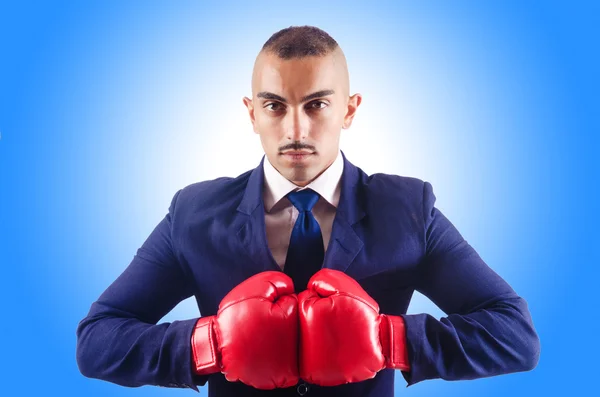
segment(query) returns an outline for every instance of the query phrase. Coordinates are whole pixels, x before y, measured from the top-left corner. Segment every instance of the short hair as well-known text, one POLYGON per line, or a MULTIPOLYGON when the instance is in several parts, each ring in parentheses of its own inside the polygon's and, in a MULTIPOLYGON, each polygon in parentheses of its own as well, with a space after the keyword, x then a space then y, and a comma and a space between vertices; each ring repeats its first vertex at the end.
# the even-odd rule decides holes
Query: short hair
POLYGON ((326 32, 314 26, 291 26, 275 33, 267 40, 263 46, 261 51, 273 53, 282 59, 302 58, 309 56, 323 56, 332 52, 339 47, 338 43, 326 32))

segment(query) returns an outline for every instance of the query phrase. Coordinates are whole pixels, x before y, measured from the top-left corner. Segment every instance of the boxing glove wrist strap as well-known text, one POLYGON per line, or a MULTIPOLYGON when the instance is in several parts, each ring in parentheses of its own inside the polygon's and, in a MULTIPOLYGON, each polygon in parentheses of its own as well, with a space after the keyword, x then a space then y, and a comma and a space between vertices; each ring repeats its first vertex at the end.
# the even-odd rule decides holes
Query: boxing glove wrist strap
POLYGON ((215 316, 201 317, 197 322, 192 333, 191 340, 194 370, 197 375, 205 375, 220 372, 220 367, 214 328, 215 316))
POLYGON ((409 372, 410 368, 408 357, 408 353, 406 345, 406 333, 404 319, 400 316, 381 315, 380 332, 380 337, 383 353, 386 359, 386 368, 398 369, 409 372))

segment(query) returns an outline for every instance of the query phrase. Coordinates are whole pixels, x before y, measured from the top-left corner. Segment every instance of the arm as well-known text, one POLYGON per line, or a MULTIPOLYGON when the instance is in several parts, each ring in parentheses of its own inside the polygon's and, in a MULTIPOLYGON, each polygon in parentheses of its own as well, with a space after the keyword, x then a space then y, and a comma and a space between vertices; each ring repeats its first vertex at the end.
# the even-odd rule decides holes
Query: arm
POLYGON ((447 380, 473 379, 534 369, 539 359, 540 343, 525 300, 517 295, 513 289, 485 263, 445 216, 434 207, 435 197, 430 183, 425 182, 423 203, 426 249, 425 259, 421 265, 419 282, 415 289, 426 296, 449 316, 437 320, 429 314, 402 315, 405 326, 410 372, 401 371, 409 386, 427 379, 441 378, 447 380))
POLYGON ((173 198, 168 214, 156 227, 137 252, 129 266, 125 270, 92 305, 88 315, 78 324, 76 358, 81 373, 88 377, 101 379, 125 386, 134 387, 145 385, 156 385, 172 387, 189 387, 198 391, 197 385, 204 385, 209 376, 198 376, 193 371, 191 344, 191 336, 198 318, 157 324, 159 320, 181 301, 193 295, 191 288, 184 275, 176 258, 171 235, 172 218, 180 191, 173 198))

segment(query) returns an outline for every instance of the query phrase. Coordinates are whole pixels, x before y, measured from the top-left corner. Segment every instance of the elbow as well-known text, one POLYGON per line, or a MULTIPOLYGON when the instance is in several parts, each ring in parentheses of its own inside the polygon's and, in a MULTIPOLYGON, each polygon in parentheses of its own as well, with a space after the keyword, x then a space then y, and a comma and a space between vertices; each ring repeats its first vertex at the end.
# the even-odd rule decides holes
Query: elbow
POLYGON ((541 346, 539 337, 533 329, 532 335, 527 339, 527 344, 524 349, 523 360, 523 371, 530 371, 536 368, 538 364, 540 357, 541 346))
POLYGON ((85 347, 84 347, 78 342, 76 350, 76 360, 78 368, 81 374, 86 377, 91 378, 95 378, 93 369, 90 364, 90 360, 86 357, 88 357, 85 347))
POLYGON ((540 357, 541 346, 539 337, 536 331, 532 321, 531 315, 527 307, 527 303, 520 297, 516 301, 512 302, 508 305, 509 311, 504 311, 505 318, 511 320, 506 329, 512 329, 506 340, 508 349, 507 352, 511 357, 511 366, 513 370, 518 372, 525 371, 531 371, 537 367, 540 357))
MULTIPOLYGON (((516 336, 515 340, 521 340, 518 346, 519 352, 521 371, 530 371, 537 367, 540 358, 541 346, 540 339, 534 327, 530 313, 526 308, 521 308, 519 319, 520 318, 521 326, 516 328, 518 333, 516 336)), ((527 304, 522 301, 524 306, 527 304)))
POLYGON ((84 321, 82 321, 77 328, 76 335, 76 362, 79 370, 82 375, 89 378, 97 378, 98 376, 94 363, 97 362, 98 357, 94 358, 92 337, 90 339, 90 325, 86 325, 84 321))

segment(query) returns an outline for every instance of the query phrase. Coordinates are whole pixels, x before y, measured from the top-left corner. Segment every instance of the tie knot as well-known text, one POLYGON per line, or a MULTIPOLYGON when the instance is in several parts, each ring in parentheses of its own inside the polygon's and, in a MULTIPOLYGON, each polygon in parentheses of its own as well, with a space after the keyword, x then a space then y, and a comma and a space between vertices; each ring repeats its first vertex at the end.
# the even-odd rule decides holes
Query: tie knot
POLYGON ((298 191, 290 192, 287 196, 290 201, 300 212, 307 211, 311 211, 314 206, 319 198, 319 194, 314 191, 310 189, 306 189, 298 191))

